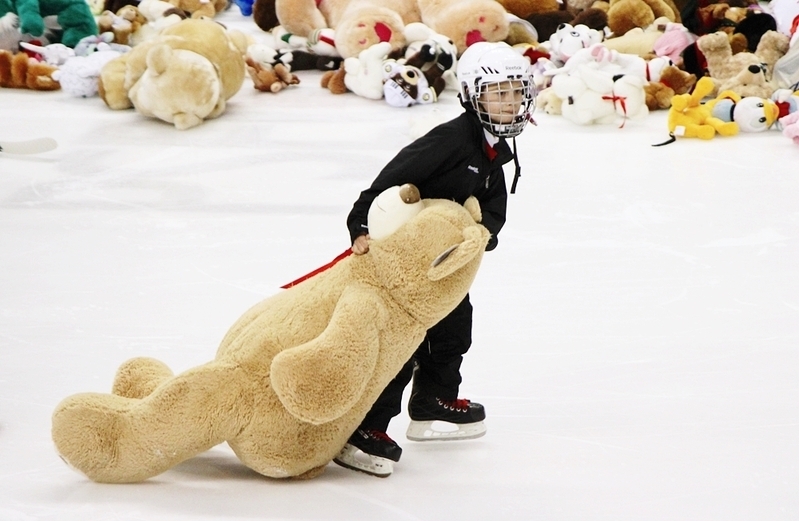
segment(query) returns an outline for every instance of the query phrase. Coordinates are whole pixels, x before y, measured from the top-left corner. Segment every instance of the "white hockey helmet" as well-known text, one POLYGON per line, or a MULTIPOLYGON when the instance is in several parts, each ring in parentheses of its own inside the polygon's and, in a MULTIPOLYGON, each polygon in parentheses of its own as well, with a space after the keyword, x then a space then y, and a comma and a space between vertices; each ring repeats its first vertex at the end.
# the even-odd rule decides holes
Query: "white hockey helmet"
POLYGON ((483 127, 492 134, 501 137, 514 137, 520 134, 531 117, 534 110, 535 92, 530 63, 527 59, 504 42, 477 42, 468 47, 459 58, 457 66, 457 77, 461 101, 466 107, 474 110, 479 117, 483 127), (511 122, 496 122, 506 119, 496 114, 490 114, 484 103, 479 103, 478 99, 489 84, 498 84, 501 93, 514 92, 521 101, 517 114, 513 117, 511 122))

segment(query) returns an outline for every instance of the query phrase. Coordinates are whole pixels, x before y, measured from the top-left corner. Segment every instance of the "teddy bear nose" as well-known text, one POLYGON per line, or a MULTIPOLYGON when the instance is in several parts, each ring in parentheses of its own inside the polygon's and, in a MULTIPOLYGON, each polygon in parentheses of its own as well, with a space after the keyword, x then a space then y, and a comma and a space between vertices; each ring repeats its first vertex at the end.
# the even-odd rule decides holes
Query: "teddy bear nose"
POLYGON ((748 71, 753 74, 757 74, 757 73, 761 72, 761 68, 759 66, 755 65, 751 65, 748 67, 748 71))

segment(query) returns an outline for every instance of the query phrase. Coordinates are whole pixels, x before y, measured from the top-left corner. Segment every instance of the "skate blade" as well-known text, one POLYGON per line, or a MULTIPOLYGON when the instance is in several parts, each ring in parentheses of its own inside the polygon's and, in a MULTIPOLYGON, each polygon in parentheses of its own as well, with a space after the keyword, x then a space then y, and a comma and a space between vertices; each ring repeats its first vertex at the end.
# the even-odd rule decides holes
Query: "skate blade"
POLYGON ((475 439, 484 436, 487 431, 486 427, 483 421, 466 424, 457 424, 435 420, 433 421, 412 421, 410 423, 406 432, 406 436, 409 440, 416 441, 450 441, 475 439))
POLYGON ((342 467, 361 472, 377 477, 384 478, 389 476, 393 471, 393 461, 380 457, 367 454, 350 444, 346 444, 337 457, 333 461, 342 467))

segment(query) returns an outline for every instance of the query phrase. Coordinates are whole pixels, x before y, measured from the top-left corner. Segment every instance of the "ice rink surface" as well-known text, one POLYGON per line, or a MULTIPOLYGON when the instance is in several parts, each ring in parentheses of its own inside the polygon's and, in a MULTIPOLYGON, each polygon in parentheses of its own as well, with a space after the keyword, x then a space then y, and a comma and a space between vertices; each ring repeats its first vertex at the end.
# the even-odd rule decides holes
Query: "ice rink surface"
MULTIPOLYGON (((61 399, 76 392, 108 392, 118 364, 136 355, 160 358, 177 373, 210 360, 227 328, 250 306, 331 259, 350 245, 344 221, 355 199, 388 160, 420 130, 461 111, 451 90, 437 104, 400 109, 351 94, 335 96, 320 87, 318 71, 300 71, 301 84, 274 95, 256 92, 248 79, 223 116, 186 132, 131 111, 111 112, 99 98, 79 99, 60 93, 0 90, 0 142, 53 136, 60 147, 38 156, 0 156, 0 521, 111 521, 258 520, 411 521, 470 520, 611 521, 796 521, 799 511, 799 148, 776 130, 708 141, 686 139, 658 149, 650 145, 666 140, 665 112, 623 125, 578 127, 560 117, 541 114, 517 141, 523 170, 497 250, 487 253, 472 292, 475 314, 474 343, 464 362, 462 395, 486 405, 488 434, 479 440, 438 444, 406 441, 407 416, 403 411, 388 431, 405 449, 392 477, 379 479, 331 465, 320 478, 303 482, 267 479, 242 466, 225 444, 144 483, 129 485, 97 485, 69 468, 57 456, 50 438, 50 414, 61 399)), ((260 34, 252 22, 232 10, 219 16, 229 26, 260 34)))

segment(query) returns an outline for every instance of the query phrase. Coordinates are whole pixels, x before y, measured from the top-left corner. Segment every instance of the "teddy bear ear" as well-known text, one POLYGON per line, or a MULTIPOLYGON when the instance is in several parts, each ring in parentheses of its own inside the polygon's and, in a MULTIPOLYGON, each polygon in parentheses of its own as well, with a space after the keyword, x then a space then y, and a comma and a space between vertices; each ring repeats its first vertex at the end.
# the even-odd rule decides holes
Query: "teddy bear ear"
POLYGON ((440 253, 431 263, 428 273, 428 278, 433 281, 437 281, 443 279, 453 273, 467 264, 484 250, 486 241, 484 238, 484 228, 477 226, 470 226, 463 230, 464 241, 449 247, 440 253))

